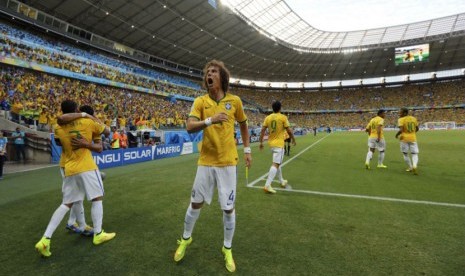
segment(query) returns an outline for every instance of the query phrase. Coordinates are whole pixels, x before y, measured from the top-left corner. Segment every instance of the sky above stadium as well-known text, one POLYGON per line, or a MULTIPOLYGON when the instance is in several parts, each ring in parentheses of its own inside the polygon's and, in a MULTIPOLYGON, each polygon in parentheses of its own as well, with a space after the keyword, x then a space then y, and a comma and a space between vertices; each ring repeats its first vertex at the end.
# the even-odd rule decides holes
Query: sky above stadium
POLYGON ((465 0, 439 0, 434 1, 428 0, 349 0, 334 0, 330 1, 312 0, 286 0, 286 3, 303 19, 312 26, 318 29, 326 31, 347 31, 362 30, 374 28, 390 26, 415 22, 452 15, 465 12, 465 0))

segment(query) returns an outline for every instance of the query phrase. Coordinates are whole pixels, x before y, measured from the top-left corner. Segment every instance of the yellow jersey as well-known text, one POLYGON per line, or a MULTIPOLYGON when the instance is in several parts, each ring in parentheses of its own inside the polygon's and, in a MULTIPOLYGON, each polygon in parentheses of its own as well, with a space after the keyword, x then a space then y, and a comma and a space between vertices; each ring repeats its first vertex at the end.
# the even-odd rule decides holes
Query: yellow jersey
POLYGON ((97 166, 94 161, 90 150, 85 148, 75 149, 72 148, 71 143, 72 138, 80 136, 89 141, 91 141, 94 136, 101 134, 106 127, 88 118, 81 118, 62 126, 57 125, 55 131, 55 137, 60 140, 62 147, 62 155, 60 161, 60 167, 64 167, 65 176, 69 176, 88 171, 97 169, 97 166))
POLYGON ((272 113, 266 117, 264 121, 263 126, 268 128, 269 134, 268 143, 270 147, 277 147, 282 148, 284 147, 285 133, 287 133, 286 129, 290 126, 289 122, 286 116, 280 113, 272 113))
POLYGON ((378 137, 377 130, 378 126, 381 126, 380 136, 379 138, 382 139, 384 138, 384 133, 383 129, 384 125, 384 120, 382 117, 378 116, 372 118, 366 127, 366 129, 370 129, 370 133, 369 138, 378 138, 378 137))
POLYGON ((118 119, 119 121, 119 127, 121 128, 125 128, 126 126, 126 118, 122 118, 124 117, 118 119))
POLYGON ((404 142, 416 142, 416 128, 418 127, 418 123, 416 118, 412 116, 405 116, 398 119, 398 124, 399 128, 403 126, 402 132, 400 136, 400 140, 404 142))
POLYGON ((47 113, 46 112, 42 112, 39 114, 39 118, 38 123, 43 124, 47 124, 48 122, 49 117, 47 113))
MULTIPOLYGON (((59 162, 59 166, 62 168, 66 167, 65 166, 65 159, 63 154, 61 154, 59 162)), ((101 141, 101 134, 96 134, 94 135, 93 136, 93 142, 96 143, 100 143, 101 141)))
POLYGON ((285 141, 290 138, 289 133, 288 135, 287 131, 284 131, 284 139, 285 141))
POLYGON ((228 116, 228 121, 218 124, 213 124, 207 127, 203 131, 203 138, 201 144, 200 154, 198 164, 204 166, 230 166, 237 165, 238 161, 238 154, 234 137, 235 129, 234 125, 236 120, 240 123, 246 122, 247 118, 244 111, 241 99, 237 96, 227 93, 224 98, 218 101, 212 100, 208 94, 196 98, 191 108, 189 115, 202 121, 220 112, 225 112, 228 116))

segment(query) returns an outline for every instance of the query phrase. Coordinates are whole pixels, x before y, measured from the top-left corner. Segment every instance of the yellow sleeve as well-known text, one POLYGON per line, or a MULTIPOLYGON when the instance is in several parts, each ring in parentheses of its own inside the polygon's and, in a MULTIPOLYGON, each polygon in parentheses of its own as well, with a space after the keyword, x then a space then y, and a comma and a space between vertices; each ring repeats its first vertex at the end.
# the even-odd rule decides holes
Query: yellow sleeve
POLYGON ((92 130, 93 135, 92 136, 98 135, 102 134, 105 129, 105 126, 94 121, 89 119, 90 120, 92 125, 91 124, 93 131, 92 130))
POLYGON ((244 111, 243 107, 242 102, 238 96, 237 99, 237 104, 235 118, 236 116, 236 121, 238 121, 240 123, 247 121, 247 117, 244 111))
POLYGON ((202 120, 201 115, 202 114, 201 112, 203 100, 200 97, 195 99, 193 104, 191 108, 191 110, 188 116, 190 117, 194 117, 200 119, 198 120, 202 120))

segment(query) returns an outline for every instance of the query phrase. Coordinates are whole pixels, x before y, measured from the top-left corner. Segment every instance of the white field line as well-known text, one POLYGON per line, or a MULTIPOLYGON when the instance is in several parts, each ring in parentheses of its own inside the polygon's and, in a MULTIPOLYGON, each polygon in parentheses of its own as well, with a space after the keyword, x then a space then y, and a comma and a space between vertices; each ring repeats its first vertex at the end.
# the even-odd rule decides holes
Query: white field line
POLYGON ((46 165, 34 168, 20 170, 9 172, 4 172, 4 174, 14 174, 28 172, 32 171, 39 170, 47 168, 54 167, 58 166, 58 164, 52 164, 50 165, 46 165))
MULTIPOLYGON (((329 136, 330 135, 326 135, 313 143, 306 148, 301 151, 297 154, 282 164, 281 163, 281 167, 283 167, 287 164, 292 161, 299 156, 311 148, 316 145, 323 140, 329 136)), ((268 176, 269 173, 267 171, 267 173, 263 175, 257 179, 247 185, 248 187, 252 187, 261 180, 267 176, 268 176)), ((250 172, 249 173, 250 175, 250 172)))
MULTIPOLYGON (((401 199, 385 197, 373 196, 360 195, 348 194, 335 193, 306 190, 284 189, 278 188, 274 189, 285 192, 292 192, 312 194, 326 196, 354 198, 366 199, 382 201, 398 202, 405 203, 421 204, 428 205, 443 206, 450 207, 465 208, 465 204, 446 203, 442 202, 427 201, 417 200, 401 199)), ((250 187, 253 188, 262 189, 262 187, 250 187)))
MULTIPOLYGON (((374 200, 381 201, 385 201, 405 203, 418 204, 429 205, 450 207, 465 208, 465 204, 460 204, 440 202, 428 201, 417 200, 403 199, 384 197, 374 196, 361 195, 347 194, 336 193, 305 190, 296 190, 290 187, 286 188, 275 188, 275 190, 286 192, 291 192, 311 194, 325 196, 339 197, 354 198, 374 200)), ((283 163, 281 166, 283 166, 290 162, 303 153, 324 139, 328 137, 327 135, 312 144, 300 152, 292 158, 283 163)), ((260 181, 264 180, 264 178, 269 174, 267 173, 247 185, 247 187, 259 189, 262 189, 262 187, 255 187, 254 185, 260 181)), ((280 182, 278 181, 272 181, 275 182, 280 182)))

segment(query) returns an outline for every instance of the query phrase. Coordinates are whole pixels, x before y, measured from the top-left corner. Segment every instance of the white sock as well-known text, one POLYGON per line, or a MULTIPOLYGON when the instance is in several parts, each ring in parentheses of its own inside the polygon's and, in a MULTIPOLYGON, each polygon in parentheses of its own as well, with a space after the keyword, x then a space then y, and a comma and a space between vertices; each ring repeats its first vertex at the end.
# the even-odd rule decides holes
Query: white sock
MULTIPOLYGON (((79 226, 80 231, 81 230, 84 230, 86 226, 86 224, 84 212, 83 201, 81 200, 82 201, 75 202, 72 207, 70 213, 70 220, 72 215, 75 217, 75 221, 77 221, 79 226)), ((68 221, 68 224, 70 224, 70 221, 68 221)))
POLYGON ((100 200, 96 201, 92 201, 91 214, 92 219, 93 223, 94 233, 97 234, 101 232, 102 231, 103 211, 103 202, 100 200))
POLYGON ((412 154, 411 157, 412 155, 412 159, 413 167, 416 168, 418 163, 418 154, 412 154))
POLYGON ((190 203, 189 206, 186 212, 184 224, 184 229, 183 238, 185 239, 189 239, 191 236, 196 222, 200 214, 200 208, 198 209, 193 209, 190 203))
POLYGON ((233 212, 229 214, 223 211, 224 236, 224 247, 229 248, 233 247, 232 246, 232 241, 234 234, 236 221, 235 218, 235 210, 233 210, 233 212))
POLYGON ((69 210, 70 208, 65 205, 61 204, 56 210, 52 216, 44 234, 45 238, 51 238, 54 232, 63 219, 66 214, 69 210))
POLYGON ((77 202, 75 202, 72 207, 71 206, 69 218, 67 223, 68 225, 72 225, 76 222, 77 218, 76 214, 74 214, 78 211, 77 202))
POLYGON ((281 183, 282 183, 284 179, 283 179, 281 167, 282 166, 278 167, 276 175, 281 183))
POLYGON ((271 183, 275 177, 277 173, 277 168, 273 166, 272 165, 269 171, 269 174, 265 184, 265 187, 270 187, 271 185, 271 183))
POLYGON ((373 152, 372 152, 369 150, 366 157, 366 161, 365 163, 369 164, 373 156, 373 152))
POLYGON ((382 165, 383 163, 385 154, 384 151, 383 152, 379 152, 378 161, 378 165, 382 165))
POLYGON ((412 164, 410 159, 408 155, 409 154, 403 153, 403 156, 405 161, 410 169, 412 168, 412 164))

